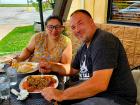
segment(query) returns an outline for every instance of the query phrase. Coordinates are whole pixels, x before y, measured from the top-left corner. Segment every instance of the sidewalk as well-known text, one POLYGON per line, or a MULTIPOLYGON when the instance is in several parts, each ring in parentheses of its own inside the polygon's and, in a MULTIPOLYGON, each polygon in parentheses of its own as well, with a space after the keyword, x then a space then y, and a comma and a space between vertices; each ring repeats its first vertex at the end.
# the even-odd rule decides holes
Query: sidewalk
POLYGON ((6 36, 4 35, 6 35, 13 30, 16 26, 17 25, 0 25, 0 40, 6 36))
POLYGON ((3 24, 5 25, 0 25, 0 40, 1 40, 10 32, 15 28, 20 26, 24 26, 29 25, 31 24, 26 24, 16 25, 12 24, 14 25, 10 24, 9 25, 7 24, 3 24))
MULTIPOLYGON (((33 7, 0 7, 1 14, 0 15, 0 41, 3 38, 16 27, 18 26, 33 25, 35 21, 38 22, 40 21, 40 16, 38 11, 37 13, 33 7)), ((46 11, 43 13, 44 17, 44 22, 45 20, 52 12, 53 11, 46 11)))

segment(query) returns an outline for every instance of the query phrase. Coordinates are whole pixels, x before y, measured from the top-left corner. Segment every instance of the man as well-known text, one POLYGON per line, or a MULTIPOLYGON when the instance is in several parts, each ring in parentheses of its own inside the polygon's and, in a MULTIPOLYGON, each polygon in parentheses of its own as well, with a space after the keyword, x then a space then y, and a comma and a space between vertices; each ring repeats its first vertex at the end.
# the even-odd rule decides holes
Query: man
POLYGON ((80 49, 79 49, 72 65, 71 72, 68 74, 75 74, 79 72, 79 81, 81 81, 81 83, 75 86, 71 87, 68 88, 63 91, 58 90, 53 88, 46 88, 42 91, 42 95, 48 100, 55 100, 65 105, 135 105, 136 101, 136 86, 133 79, 125 52, 123 47, 121 43, 118 38, 112 35, 112 34, 97 28, 90 14, 85 10, 75 10, 77 11, 73 12, 70 18, 70 25, 72 30, 74 34, 79 40, 83 41, 83 44, 80 49))

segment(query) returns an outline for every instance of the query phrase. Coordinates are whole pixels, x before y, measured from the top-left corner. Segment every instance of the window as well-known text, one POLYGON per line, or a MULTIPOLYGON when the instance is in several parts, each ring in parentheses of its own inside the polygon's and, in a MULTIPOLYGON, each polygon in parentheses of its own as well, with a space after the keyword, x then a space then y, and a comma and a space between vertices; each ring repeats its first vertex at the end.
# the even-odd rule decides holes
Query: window
POLYGON ((136 25, 140 26, 140 1, 138 0, 109 0, 109 4, 108 8, 109 6, 108 13, 108 22, 113 23, 127 24, 132 25, 136 25))

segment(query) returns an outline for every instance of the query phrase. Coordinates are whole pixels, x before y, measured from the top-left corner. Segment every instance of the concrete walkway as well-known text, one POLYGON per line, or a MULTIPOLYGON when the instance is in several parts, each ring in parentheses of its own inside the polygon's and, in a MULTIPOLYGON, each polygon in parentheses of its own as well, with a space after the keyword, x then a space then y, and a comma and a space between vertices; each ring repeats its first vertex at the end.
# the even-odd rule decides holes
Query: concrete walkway
MULTIPOLYGON (((36 12, 34 8, 30 7, 0 7, 0 12, 1 10, 0 17, 0 41, 3 38, 16 27, 18 26, 33 25, 35 21, 38 22, 40 21, 40 17, 39 12, 36 12)), ((44 14, 44 20, 52 13, 51 9, 50 11, 46 11, 42 14, 44 14)))
POLYGON ((17 26, 13 25, 0 25, 0 40, 3 38, 11 31, 17 26))

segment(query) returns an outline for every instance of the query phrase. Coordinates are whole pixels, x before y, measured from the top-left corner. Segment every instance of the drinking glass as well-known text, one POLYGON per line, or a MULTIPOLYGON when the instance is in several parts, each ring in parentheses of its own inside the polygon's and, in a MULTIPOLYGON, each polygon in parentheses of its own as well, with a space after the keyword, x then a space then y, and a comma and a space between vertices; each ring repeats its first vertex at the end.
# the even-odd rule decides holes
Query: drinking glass
POLYGON ((0 99, 9 99, 10 95, 10 80, 6 75, 2 74, 1 76, 0 74, 0 99))
POLYGON ((10 85, 16 85, 17 81, 17 74, 16 69, 12 68, 13 67, 8 67, 6 71, 8 78, 9 76, 10 81, 10 85))

